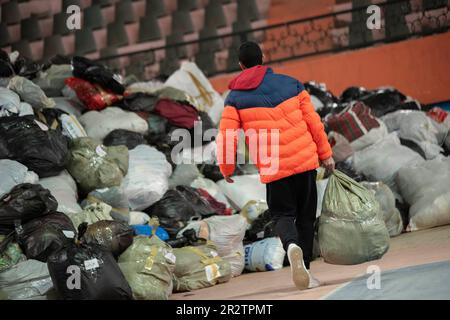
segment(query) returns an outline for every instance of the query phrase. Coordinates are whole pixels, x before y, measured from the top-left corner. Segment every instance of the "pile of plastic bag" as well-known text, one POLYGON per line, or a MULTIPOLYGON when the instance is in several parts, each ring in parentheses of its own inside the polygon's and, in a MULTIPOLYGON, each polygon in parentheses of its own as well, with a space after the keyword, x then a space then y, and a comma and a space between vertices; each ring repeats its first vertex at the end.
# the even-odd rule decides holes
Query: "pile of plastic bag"
MULTIPOLYGON (((233 185, 224 181, 216 161, 216 142, 203 134, 208 129, 217 129, 225 101, 193 62, 184 62, 164 83, 156 80, 137 82, 131 78, 125 79, 101 63, 81 57, 55 57, 43 64, 35 63, 15 52, 8 54, 0 50, 0 297, 14 299, 169 299, 171 294, 219 285, 243 273, 278 270, 287 264, 286 254, 275 230, 275 223, 266 202, 266 188, 260 181, 255 166, 249 163, 237 165, 233 185)), ((420 103, 392 88, 369 90, 359 87, 348 88, 337 98, 324 85, 309 81, 305 86, 311 96, 315 109, 322 117, 338 168, 353 180, 339 173, 330 176, 319 169, 317 177, 318 196, 315 231, 314 252, 330 263, 353 264, 380 258, 388 249, 390 237, 408 231, 449 224, 450 191, 447 187, 450 174, 448 158, 441 156, 450 149, 448 112, 437 108, 424 112, 420 103), (409 214, 401 210, 408 206, 409 214)))

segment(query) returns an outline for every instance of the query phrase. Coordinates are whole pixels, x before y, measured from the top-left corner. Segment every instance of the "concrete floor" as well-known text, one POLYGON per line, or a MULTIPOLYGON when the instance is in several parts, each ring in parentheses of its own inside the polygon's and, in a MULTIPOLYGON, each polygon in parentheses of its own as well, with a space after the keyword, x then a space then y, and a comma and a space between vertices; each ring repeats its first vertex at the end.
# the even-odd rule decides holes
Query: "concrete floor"
POLYGON ((320 299, 353 279, 366 273, 368 265, 378 265, 382 272, 388 270, 434 262, 450 260, 450 225, 446 226, 403 234, 391 239, 390 248, 382 259, 354 266, 341 266, 324 263, 320 258, 311 263, 311 271, 322 283, 321 287, 309 290, 299 291, 291 284, 290 272, 289 268, 271 272, 252 273, 244 274, 224 284, 217 285, 213 287, 186 293, 174 294, 170 299, 177 300, 186 300, 190 299, 205 300, 217 299, 228 300, 250 299, 263 300, 281 299, 285 300, 296 299, 320 299))

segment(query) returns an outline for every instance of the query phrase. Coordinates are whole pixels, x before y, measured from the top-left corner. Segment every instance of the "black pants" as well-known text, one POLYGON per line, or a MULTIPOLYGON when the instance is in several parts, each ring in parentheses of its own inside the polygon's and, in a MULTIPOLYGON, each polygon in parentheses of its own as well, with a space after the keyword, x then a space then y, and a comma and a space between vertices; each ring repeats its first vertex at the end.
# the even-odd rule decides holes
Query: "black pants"
POLYGON ((287 251, 289 244, 293 243, 299 245, 302 249, 306 268, 309 269, 311 259, 312 261, 314 233, 314 225, 316 217, 317 198, 316 179, 317 174, 316 169, 284 178, 267 184, 267 201, 270 212, 275 223, 275 231, 281 239, 284 249, 287 251))

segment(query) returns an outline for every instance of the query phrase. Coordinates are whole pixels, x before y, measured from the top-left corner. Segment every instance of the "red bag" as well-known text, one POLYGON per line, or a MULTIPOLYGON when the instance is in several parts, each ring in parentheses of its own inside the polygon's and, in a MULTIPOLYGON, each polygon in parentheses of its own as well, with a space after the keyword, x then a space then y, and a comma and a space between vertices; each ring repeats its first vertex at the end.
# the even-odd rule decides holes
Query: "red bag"
POLYGON ((92 110, 101 110, 111 105, 116 103, 122 99, 122 96, 116 94, 108 90, 104 89, 100 86, 79 78, 72 77, 65 79, 65 84, 73 90, 76 94, 79 100, 84 104, 87 109, 92 110))
POLYGON ((380 123, 376 117, 372 115, 370 108, 361 102, 356 102, 351 105, 338 114, 331 116, 326 120, 331 130, 343 135, 349 142, 351 142, 366 134, 371 129, 380 127, 380 123))
POLYGON ((189 129, 193 129, 195 121, 199 121, 199 116, 198 112, 195 108, 188 104, 184 104, 168 99, 161 99, 157 101, 155 107, 154 112, 161 116, 165 118, 173 125, 184 128, 189 129))
POLYGON ((232 215, 232 211, 231 208, 227 208, 225 204, 221 202, 218 201, 205 190, 200 188, 201 189, 196 189, 203 199, 205 199, 215 211, 216 211, 218 215, 232 215))
POLYGON ((439 123, 441 123, 445 121, 448 116, 448 112, 438 107, 433 107, 432 109, 427 112, 427 115, 434 120, 439 123))

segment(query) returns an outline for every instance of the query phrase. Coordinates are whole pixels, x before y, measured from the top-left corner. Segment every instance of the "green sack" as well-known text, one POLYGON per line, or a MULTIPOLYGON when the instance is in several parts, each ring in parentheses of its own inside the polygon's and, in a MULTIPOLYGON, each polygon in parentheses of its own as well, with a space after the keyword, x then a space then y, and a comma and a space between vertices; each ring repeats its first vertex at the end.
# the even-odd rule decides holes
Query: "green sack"
POLYGON ((132 290, 134 299, 141 300, 167 300, 172 292, 173 286, 173 274, 175 267, 175 257, 170 246, 155 236, 150 237, 138 236, 134 238, 133 244, 118 258, 119 266, 122 271, 132 290))
POLYGON ((220 283, 228 282, 232 276, 229 262, 221 258, 218 254, 215 245, 209 241, 206 245, 198 246, 194 247, 190 246, 176 249, 174 249, 174 254, 176 257, 176 262, 174 274, 174 292, 182 292, 200 289, 210 287, 220 283))
POLYGON ((325 261, 332 264, 347 265, 357 264, 381 258, 387 251, 389 247, 389 235, 383 220, 379 205, 371 192, 358 183, 341 172, 336 170, 330 178, 325 193, 319 224, 319 242, 321 254, 325 261))
POLYGON ((90 138, 79 138, 71 141, 69 162, 67 168, 72 176, 77 182, 82 192, 87 193, 95 189, 105 188, 120 185, 124 176, 127 174, 129 157, 127 146, 118 146, 106 147, 96 142, 90 138))

